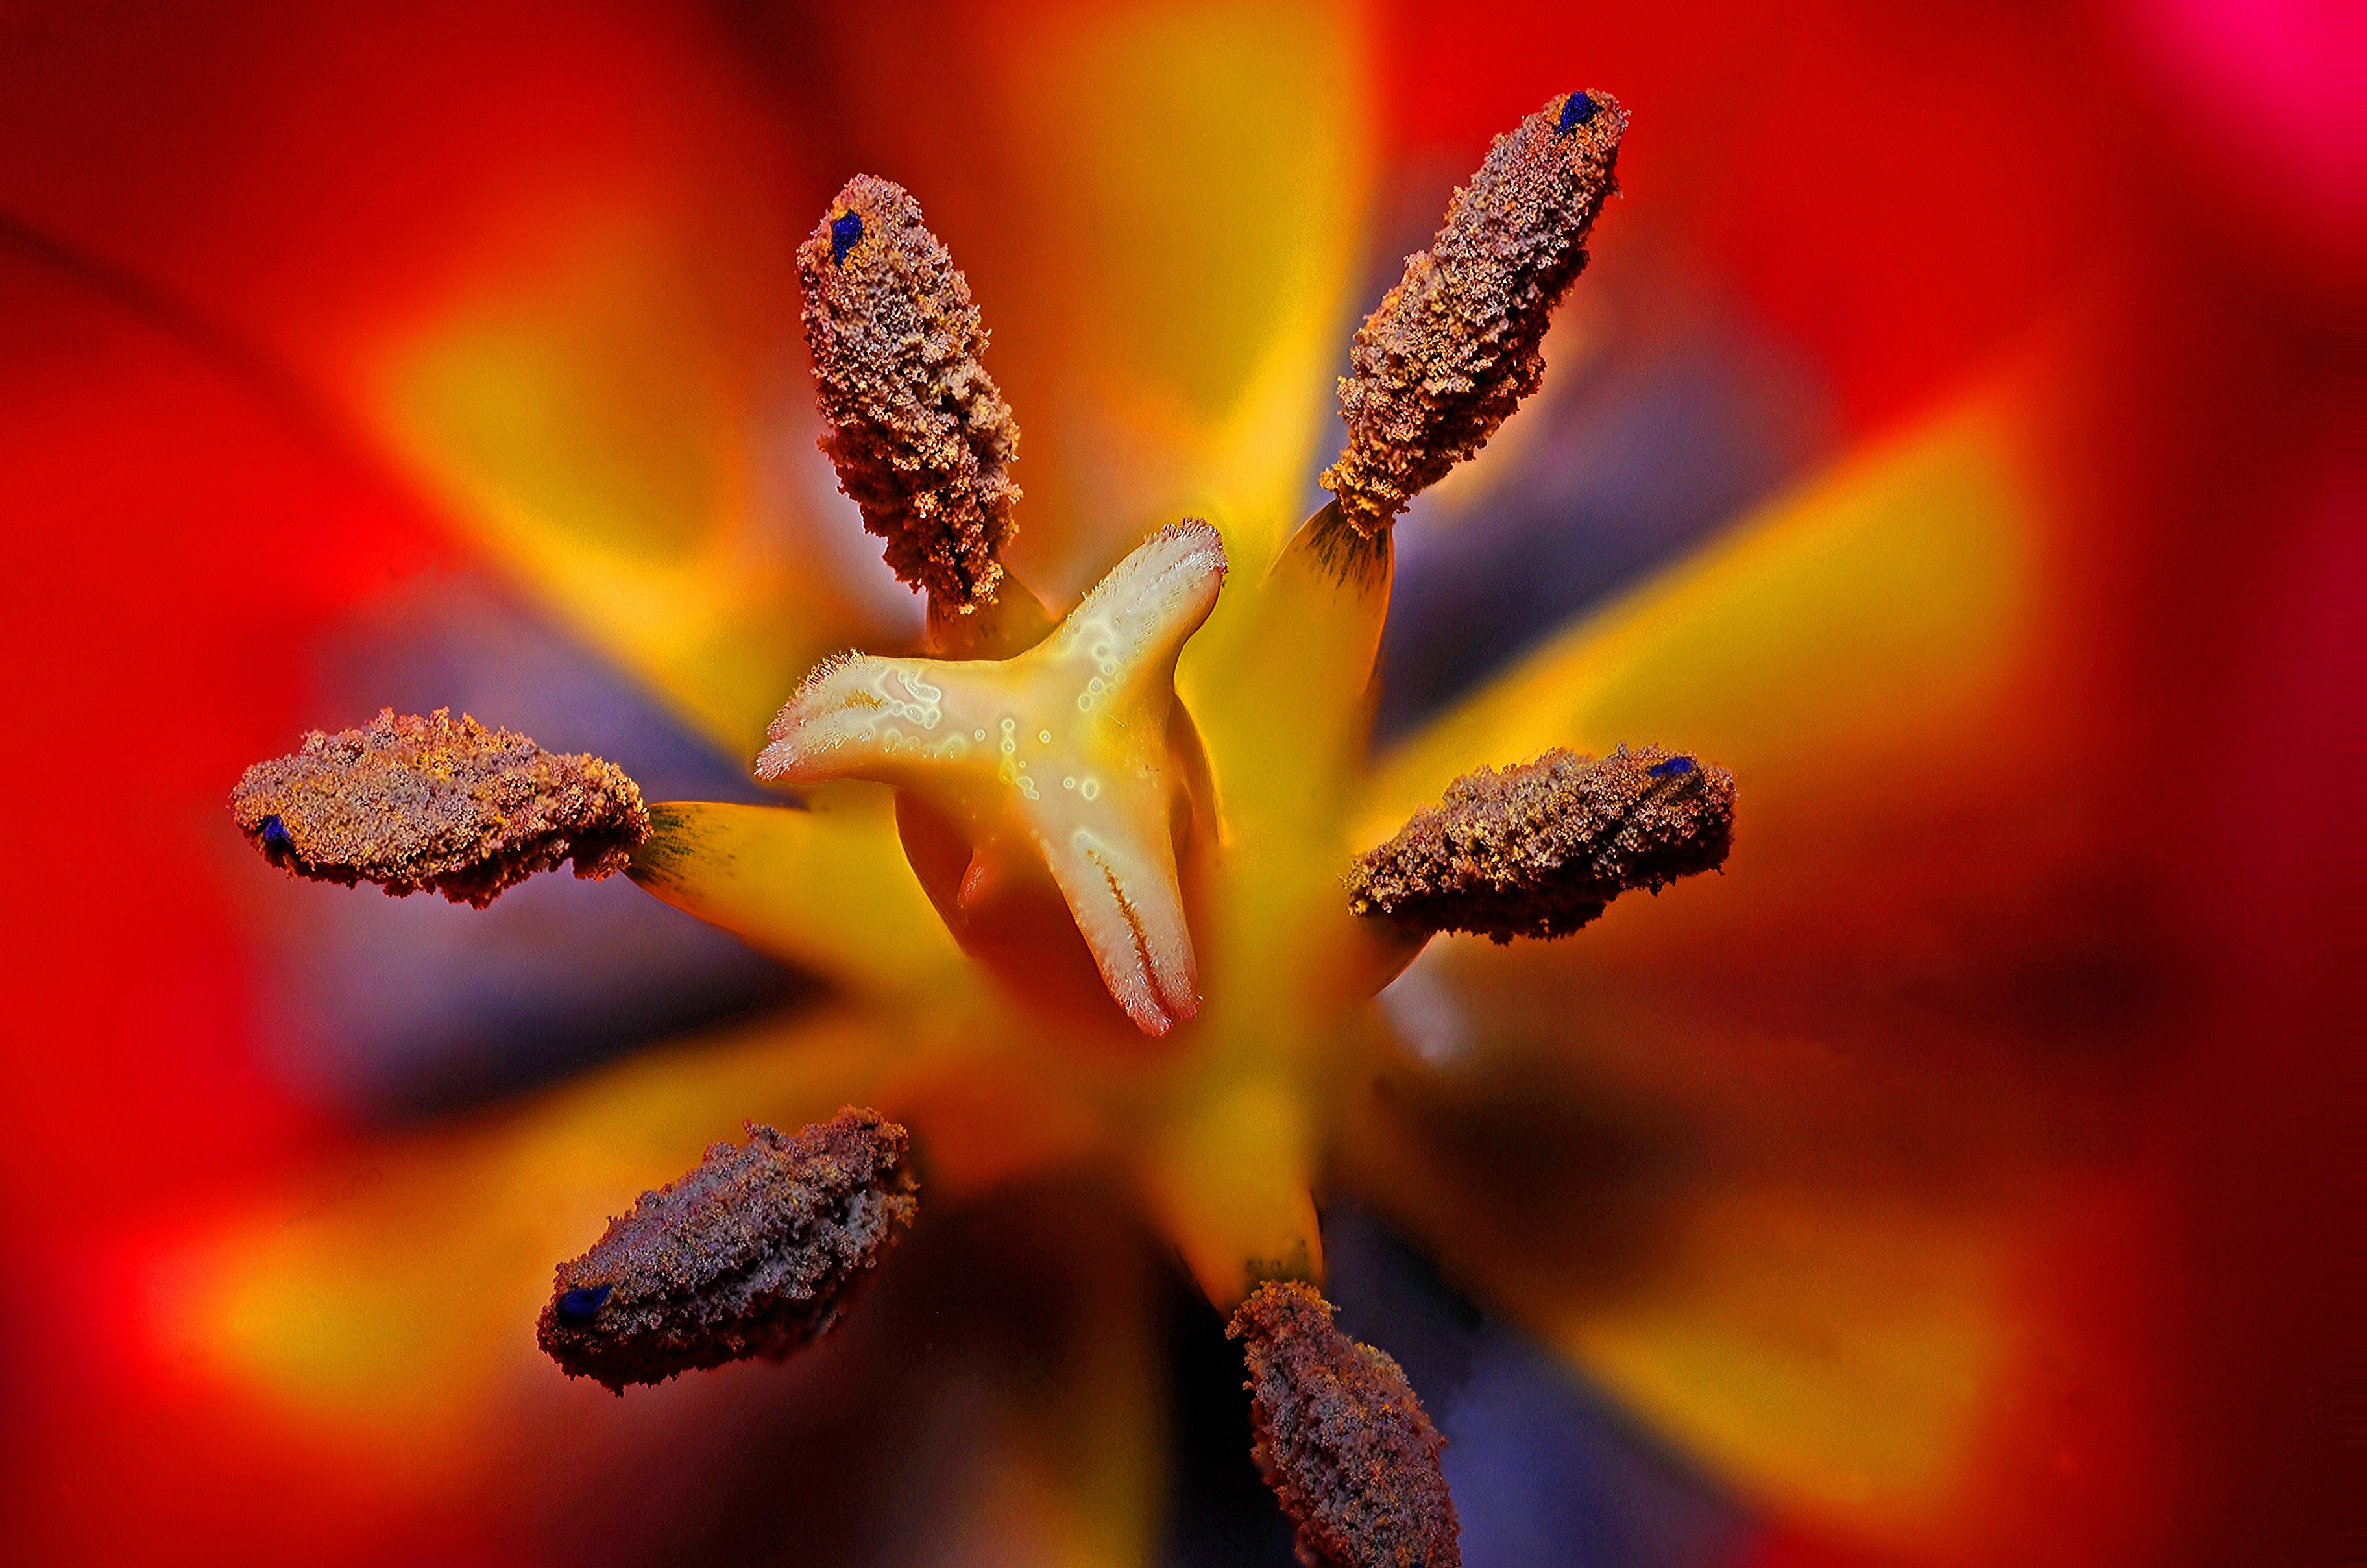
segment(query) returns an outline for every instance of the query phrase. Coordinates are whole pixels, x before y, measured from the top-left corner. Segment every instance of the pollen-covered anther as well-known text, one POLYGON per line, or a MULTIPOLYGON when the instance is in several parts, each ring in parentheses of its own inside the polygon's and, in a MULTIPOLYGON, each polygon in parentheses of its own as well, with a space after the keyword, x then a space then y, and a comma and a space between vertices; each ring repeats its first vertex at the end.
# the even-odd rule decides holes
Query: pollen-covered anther
POLYGON ((1349 374, 1338 385, 1348 445, 1320 480, 1335 495, 1343 521, 1364 535, 1379 533, 1420 492, 1480 447, 1543 379, 1542 344, 1552 311, 1587 262, 1584 242, 1614 181, 1614 164, 1627 117, 1608 94, 1575 93, 1557 96, 1497 141, 1469 186, 1456 192, 1431 249, 1409 256, 1402 277, 1355 333, 1349 374))
POLYGON ((1558 748, 1530 762, 1496 771, 1485 767, 1454 781, 1440 806, 1421 810, 1392 839, 1361 857, 1347 880, 1353 912, 1384 916, 1421 931, 1478 932, 1502 943, 1515 936, 1547 938, 1572 933, 1600 915, 1611 900, 1630 888, 1650 889, 1723 864, 1731 844, 1736 790, 1730 773, 1659 747, 1622 748, 1597 761, 1558 748))
POLYGON ((1229 1337, 1244 1340, 1254 1426, 1253 1458, 1297 1529, 1298 1556, 1310 1568, 1459 1568, 1458 1523, 1440 1461, 1444 1443, 1398 1363, 1382 1350, 1353 1340, 1332 1322, 1333 1307, 1310 1287, 1296 1280, 1266 1282, 1240 1307, 1230 1323, 1229 1337))
POLYGON ((966 281, 907 192, 890 181, 860 175, 849 181, 798 254, 806 335, 826 430, 821 443, 836 468, 841 488, 860 508, 866 530, 884 538, 889 566, 942 613, 964 614, 993 600, 1020 491, 1006 476, 1018 442, 1018 426, 980 359, 989 337, 966 281))
POLYGON ((561 1266, 537 1329, 540 1346, 570 1376, 590 1376, 615 1392, 752 1357, 781 1358, 813 1341, 832 1327, 855 1288, 916 1218, 916 1182, 907 1168, 908 1134, 875 1111, 846 1108, 828 1123, 810 1125, 793 1137, 752 1122, 744 1146, 719 1141, 684 1179, 643 1196, 584 1256, 561 1266))
POLYGON ((349 886, 368 880, 400 897, 426 887, 481 908, 515 883, 572 859, 578 877, 599 878, 622 871, 651 829, 640 789, 619 768, 593 755, 549 753, 527 737, 440 709, 428 716, 398 716, 387 708, 367 726, 333 734, 310 732, 297 752, 250 766, 232 793, 231 805, 238 829, 274 863, 300 876, 349 886))
POLYGON ((980 886, 1039 866, 1048 871, 1093 954, 1110 995, 1143 1032, 1159 1036, 1198 1012, 1196 969, 1170 829, 1184 784, 1171 762, 1168 737, 1176 654, 1214 607, 1228 567, 1220 535, 1205 522, 1189 521, 1160 530, 1128 556, 1036 647, 1000 662, 844 655, 817 667, 776 716, 755 770, 761 778, 801 784, 852 777, 894 785, 919 796, 969 833, 980 886))

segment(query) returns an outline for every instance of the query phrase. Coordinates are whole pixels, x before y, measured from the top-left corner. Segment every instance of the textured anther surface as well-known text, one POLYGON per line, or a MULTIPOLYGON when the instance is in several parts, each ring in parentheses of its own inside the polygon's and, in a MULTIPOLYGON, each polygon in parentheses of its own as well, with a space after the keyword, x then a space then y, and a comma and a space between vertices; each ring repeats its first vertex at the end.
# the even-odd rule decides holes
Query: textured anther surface
POLYGON ((1593 761, 1557 748, 1529 763, 1496 770, 1482 768, 1453 782, 1440 806, 1421 811, 1390 840, 1362 856, 1348 879, 1352 910, 1360 915, 1385 915, 1421 931, 1482 933, 1501 943, 1515 936, 1553 937, 1572 933, 1597 917, 1623 890, 1650 888, 1721 865, 1731 845, 1736 785, 1730 773, 1663 748, 1620 749, 1593 761))
POLYGON ((872 1111, 850 1108, 793 1136, 752 1122, 747 1145, 715 1144, 689 1175, 640 1199, 584 1256, 561 1265, 537 1328, 540 1347, 572 1376, 590 1376, 614 1391, 752 1357, 783 1357, 829 1331, 854 1289, 913 1221, 917 1210, 916 1183, 906 1167, 906 1130, 872 1111))
POLYGON ((1013 512, 1021 492, 1006 476, 1019 438, 1015 421, 980 359, 989 338, 966 281, 945 247, 924 225, 919 204, 901 186, 860 175, 848 183, 797 256, 804 297, 803 321, 822 415, 829 427, 821 442, 870 532, 887 540, 886 560, 905 582, 928 592, 938 610, 962 613, 992 600, 1002 570, 997 558, 1016 530, 1013 512))
POLYGON ((1498 140, 1468 186, 1456 191, 1433 247, 1409 257, 1403 276, 1354 335, 1350 373, 1338 385, 1348 445, 1320 480, 1337 497, 1343 522, 1367 536, 1384 528, 1419 493, 1478 448, 1543 379, 1542 343, 1553 310, 1586 264, 1584 242, 1614 181, 1615 160, 1627 117, 1611 96, 1592 92, 1584 118, 1563 112, 1579 95, 1561 95, 1498 140))
POLYGON ((1444 1445, 1396 1360, 1378 1349, 1353 1341, 1333 1324, 1331 1305, 1304 1282, 1276 1281, 1264 1284, 1234 1314, 1228 1336, 1244 1340, 1255 1432, 1252 1456, 1297 1528, 1298 1557, 1310 1568, 1459 1568, 1458 1524, 1439 1457, 1444 1445))
POLYGON ((528 738, 439 709, 428 716, 398 716, 387 708, 368 726, 333 734, 310 732, 296 753, 251 765, 234 788, 231 804, 238 829, 274 863, 300 876, 347 885, 369 880, 397 897, 430 887, 452 900, 482 907, 516 882, 573 858, 577 876, 598 879, 621 871, 650 829, 639 786, 617 766, 591 755, 549 753, 528 738))

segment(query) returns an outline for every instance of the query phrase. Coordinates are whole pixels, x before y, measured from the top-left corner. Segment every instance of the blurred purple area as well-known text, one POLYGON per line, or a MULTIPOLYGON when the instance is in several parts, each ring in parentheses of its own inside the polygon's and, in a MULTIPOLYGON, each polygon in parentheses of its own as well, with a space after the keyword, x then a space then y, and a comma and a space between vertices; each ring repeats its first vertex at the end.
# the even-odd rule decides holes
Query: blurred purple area
MULTIPOLYGON (((519 1091, 668 1037, 789 1000, 810 987, 799 976, 616 878, 591 884, 563 874, 530 879, 481 912, 425 894, 403 898, 279 877, 248 854, 233 864, 266 968, 265 1008, 277 1068, 302 1097, 376 1121, 401 1121, 519 1091)), ((780 802, 599 659, 481 578, 458 574, 414 580, 357 621, 321 653, 309 723, 330 730, 365 722, 382 705, 414 714, 445 706, 529 735, 552 750, 588 750, 620 763, 650 797, 780 802)))
MULTIPOLYGON (((1546 388, 1496 439, 1523 446, 1500 483, 1468 483, 1486 460, 1415 500, 1396 528, 1397 571, 1382 650, 1376 744, 1398 739, 1590 609, 1599 606, 1829 458, 1840 448, 1840 420, 1833 396, 1808 355, 1772 337, 1750 310, 1721 295, 1716 282, 1622 211, 1619 243, 1597 253, 1547 343, 1546 388)), ((1353 320, 1342 323, 1338 373, 1347 370, 1346 344, 1358 321, 1400 277, 1404 254, 1430 244, 1448 192, 1468 173, 1440 164, 1399 171, 1380 205, 1387 215, 1353 320)), ((1327 384, 1317 472, 1335 455, 1342 434, 1327 384)), ((1309 510, 1328 499, 1309 477, 1309 510)))

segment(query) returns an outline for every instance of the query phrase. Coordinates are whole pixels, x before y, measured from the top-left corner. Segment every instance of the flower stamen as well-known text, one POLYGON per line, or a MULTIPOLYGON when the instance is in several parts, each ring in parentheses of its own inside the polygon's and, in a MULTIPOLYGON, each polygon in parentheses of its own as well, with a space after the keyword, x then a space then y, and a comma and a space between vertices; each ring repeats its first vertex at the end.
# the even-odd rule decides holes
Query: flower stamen
POLYGON ((1365 536, 1382 533, 1417 494, 1477 451, 1543 379, 1542 343, 1553 310, 1588 261, 1584 242, 1614 182, 1614 166, 1627 117, 1609 95, 1573 93, 1546 106, 1496 142, 1468 187, 1457 190, 1431 249, 1409 256, 1402 277, 1356 333, 1351 351, 1352 374, 1339 381, 1340 412, 1348 428, 1348 445, 1320 480, 1334 494, 1342 522, 1365 536))
POLYGON ((1593 761, 1560 749, 1500 772, 1484 767, 1454 781, 1439 807, 1422 809, 1388 841, 1360 857, 1348 880, 1353 913, 1388 917, 1422 931, 1470 931, 1503 943, 1514 936, 1547 938, 1569 934, 1593 920, 1619 893, 1639 887, 1654 891, 1679 878, 1719 867, 1731 847, 1735 784, 1728 772, 1657 747, 1624 748, 1593 761))
POLYGON ((297 752, 249 766, 232 793, 231 806, 239 829, 273 863, 299 876, 349 886, 368 880, 399 897, 428 887, 481 908, 515 884, 572 858, 578 877, 596 880, 622 871, 651 829, 640 789, 620 769, 593 755, 549 753, 527 737, 439 709, 429 716, 400 716, 386 708, 368 726, 335 733, 310 732, 297 752))
POLYGON ((1445 1445, 1396 1360, 1376 1348, 1353 1340, 1331 1321, 1334 1308, 1308 1285, 1292 1280, 1265 1282, 1237 1309, 1227 1336, 1243 1339, 1255 1428, 1252 1456, 1297 1528, 1300 1560, 1313 1568, 1459 1568, 1458 1522, 1439 1458, 1445 1445))
POLYGON ((561 1265, 537 1330, 540 1347, 572 1376, 591 1376, 620 1395, 627 1384, 656 1384, 680 1373, 754 1357, 781 1359, 832 1328, 855 1287, 912 1224, 917 1211, 916 1180, 906 1167, 907 1131, 874 1111, 846 1108, 829 1122, 809 1126, 794 1137, 753 1122, 745 1146, 719 1141, 684 1179, 641 1197, 584 1256, 561 1265))
POLYGON ((944 244, 925 227, 918 202, 900 186, 868 175, 850 179, 798 256, 805 332, 826 429, 821 444, 834 463, 841 488, 860 508, 866 530, 887 540, 886 561, 903 581, 929 595, 933 615, 967 615, 993 601, 1002 570, 998 558, 1016 531, 1013 513, 1021 492, 1006 475, 1020 435, 1014 419, 980 359, 989 337, 968 285, 944 244))

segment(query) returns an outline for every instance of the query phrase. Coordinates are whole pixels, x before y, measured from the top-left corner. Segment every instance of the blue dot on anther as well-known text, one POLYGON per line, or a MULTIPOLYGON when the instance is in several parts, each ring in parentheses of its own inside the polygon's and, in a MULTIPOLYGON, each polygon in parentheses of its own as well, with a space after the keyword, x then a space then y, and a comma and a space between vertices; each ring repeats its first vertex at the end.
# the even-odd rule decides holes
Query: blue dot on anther
POLYGON ((571 1289, 561 1295, 556 1307, 556 1317, 561 1324, 572 1326, 580 1326, 589 1323, 609 1297, 614 1288, 612 1284, 605 1284, 598 1287, 571 1289))
POLYGON ((1656 778, 1665 778, 1682 775, 1693 772, 1695 764, 1691 758, 1680 756, 1668 759, 1648 768, 1649 775, 1656 778))
POLYGON ((266 849, 272 852, 292 852, 294 848, 292 837, 277 814, 264 816, 259 825, 259 834, 266 849))
POLYGON ((846 254, 863 238, 864 227, 860 215, 848 211, 834 219, 830 226, 833 260, 833 264, 843 264, 846 254))
POLYGON ((1597 111, 1597 106, 1589 95, 1582 91, 1575 91, 1569 95, 1557 124, 1557 136, 1567 136, 1578 127, 1591 122, 1597 111))

